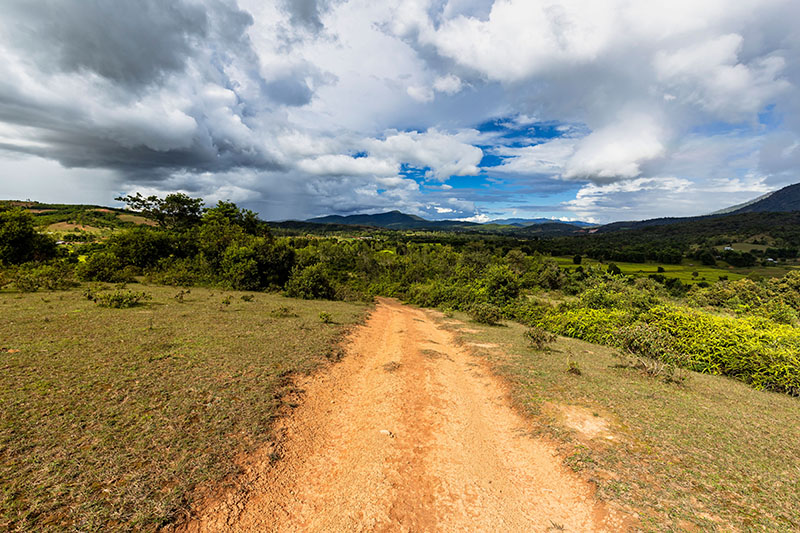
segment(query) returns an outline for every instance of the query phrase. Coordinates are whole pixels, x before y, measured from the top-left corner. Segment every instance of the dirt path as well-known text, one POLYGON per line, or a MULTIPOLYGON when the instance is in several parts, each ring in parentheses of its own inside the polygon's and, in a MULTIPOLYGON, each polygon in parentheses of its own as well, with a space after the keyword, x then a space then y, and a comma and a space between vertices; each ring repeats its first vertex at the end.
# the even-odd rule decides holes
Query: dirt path
POLYGON ((511 409, 504 387, 477 358, 455 344, 451 333, 439 327, 425 312, 383 299, 366 324, 355 332, 345 360, 301 385, 307 391, 300 406, 281 422, 284 436, 280 459, 271 464, 266 456, 249 467, 244 486, 203 507, 183 531, 559 531, 617 531, 622 528, 620 518, 593 500, 591 487, 565 468, 549 444, 526 436, 526 422, 511 409))

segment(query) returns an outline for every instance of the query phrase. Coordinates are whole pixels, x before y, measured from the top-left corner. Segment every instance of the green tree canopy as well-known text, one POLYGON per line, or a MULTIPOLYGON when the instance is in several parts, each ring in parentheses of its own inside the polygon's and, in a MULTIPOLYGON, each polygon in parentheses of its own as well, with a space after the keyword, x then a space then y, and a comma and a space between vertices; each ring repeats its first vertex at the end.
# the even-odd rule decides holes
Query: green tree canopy
POLYGON ((0 212, 0 263, 7 264, 18 264, 34 260, 45 260, 54 256, 56 250, 54 240, 48 236, 38 233, 35 228, 33 216, 22 208, 14 208, 9 210, 0 212))

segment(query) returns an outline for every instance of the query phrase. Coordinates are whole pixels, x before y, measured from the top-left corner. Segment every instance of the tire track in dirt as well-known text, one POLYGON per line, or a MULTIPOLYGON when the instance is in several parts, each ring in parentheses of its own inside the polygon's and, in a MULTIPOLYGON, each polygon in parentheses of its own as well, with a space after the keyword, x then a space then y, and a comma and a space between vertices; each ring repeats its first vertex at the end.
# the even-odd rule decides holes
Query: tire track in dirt
POLYGON ((281 459, 272 463, 265 452, 247 468, 239 487, 214 500, 205 502, 179 530, 187 532, 228 531, 515 531, 618 531, 624 529, 624 517, 594 500, 592 487, 564 467, 553 446, 526 434, 530 424, 511 408, 503 383, 491 374, 486 365, 454 342, 453 333, 441 328, 423 311, 382 299, 366 323, 352 334, 346 357, 338 364, 298 385, 306 391, 301 405, 279 423, 281 459))

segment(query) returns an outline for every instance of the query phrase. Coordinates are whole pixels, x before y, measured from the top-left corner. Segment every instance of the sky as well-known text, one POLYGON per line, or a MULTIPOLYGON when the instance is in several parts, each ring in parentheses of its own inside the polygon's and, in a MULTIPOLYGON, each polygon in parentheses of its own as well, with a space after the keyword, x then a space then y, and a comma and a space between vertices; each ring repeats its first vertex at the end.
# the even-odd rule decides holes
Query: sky
POLYGON ((673 0, 667 3, 632 0, 170 0, 1 0, 0 19, 0 198, 114 205, 117 195, 183 192, 211 203, 229 199, 269 220, 301 219, 330 214, 377 213, 395 209, 433 219, 553 218, 597 222, 706 214, 799 181, 800 157, 800 3, 795 0, 673 0))

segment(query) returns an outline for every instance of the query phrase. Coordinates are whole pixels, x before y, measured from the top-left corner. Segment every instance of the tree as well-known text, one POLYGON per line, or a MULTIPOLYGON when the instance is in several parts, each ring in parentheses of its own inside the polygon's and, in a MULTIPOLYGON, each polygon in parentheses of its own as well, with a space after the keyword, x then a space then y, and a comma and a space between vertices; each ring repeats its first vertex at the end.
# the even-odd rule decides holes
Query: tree
POLYGON ((580 265, 582 262, 582 256, 580 255, 575 255, 573 258, 573 264, 578 265, 580 265))
POLYGON ((55 242, 49 236, 38 233, 35 228, 33 216, 21 208, 16 208, 0 212, 0 263, 7 264, 18 264, 34 260, 39 261, 48 259, 54 256, 56 252, 55 242))
POLYGON ((699 254, 699 259, 703 265, 712 266, 716 265, 716 260, 713 254, 710 251, 706 250, 699 254))
POLYGON ((234 202, 218 201, 217 205, 206 209, 202 217, 204 223, 222 221, 223 219, 242 228, 246 233, 254 235, 268 235, 269 231, 264 222, 259 220, 257 216, 253 211, 238 207, 234 202))
POLYGON ((135 195, 121 196, 114 199, 118 201, 125 202, 130 209, 137 211, 154 220, 163 228, 183 230, 200 223, 203 210, 203 200, 199 198, 192 198, 182 193, 172 193, 162 199, 155 195, 146 197, 137 192, 135 195))

